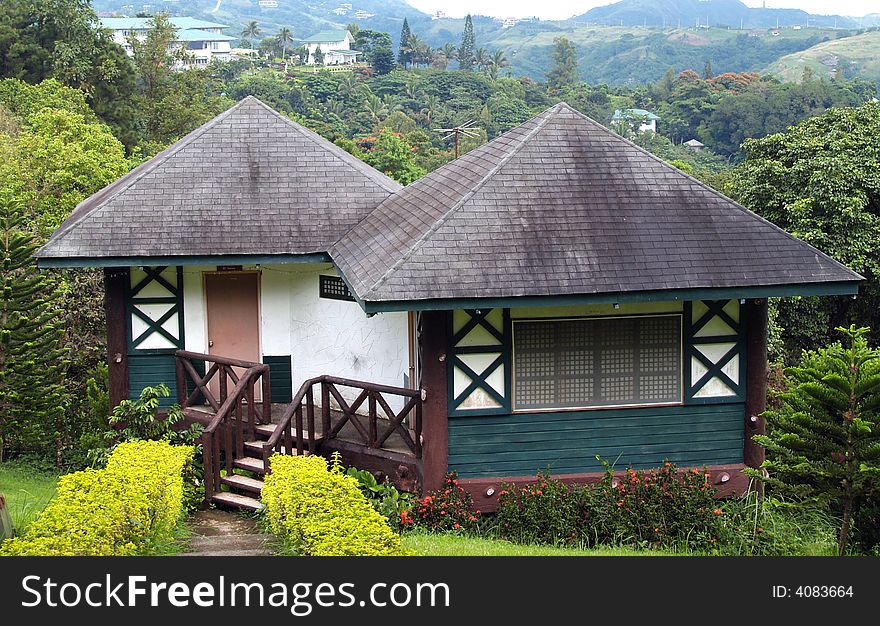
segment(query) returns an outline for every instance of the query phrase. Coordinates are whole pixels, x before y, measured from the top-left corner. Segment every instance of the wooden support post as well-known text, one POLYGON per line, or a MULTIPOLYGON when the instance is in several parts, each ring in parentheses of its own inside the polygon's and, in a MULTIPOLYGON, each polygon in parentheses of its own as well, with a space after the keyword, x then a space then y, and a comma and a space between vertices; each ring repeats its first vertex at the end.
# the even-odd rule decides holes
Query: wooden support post
POLYGON ((752 436, 765 433, 765 420, 761 415, 766 410, 768 385, 768 304, 766 299, 748 300, 742 313, 745 317, 746 329, 746 394, 744 440, 744 465, 755 468, 760 467, 765 457, 764 448, 758 445, 752 440, 752 436))
POLYGON ((111 412, 122 400, 128 400, 130 391, 127 354, 128 350, 127 314, 126 299, 129 287, 129 268, 105 268, 104 275, 105 296, 104 301, 107 335, 109 390, 111 412))
POLYGON ((447 377, 447 324, 449 312, 444 311, 427 311, 422 314, 422 330, 420 338, 423 358, 422 367, 422 388, 425 397, 422 408, 422 430, 423 488, 425 492, 438 489, 442 486, 445 475, 448 470, 448 418, 447 377))

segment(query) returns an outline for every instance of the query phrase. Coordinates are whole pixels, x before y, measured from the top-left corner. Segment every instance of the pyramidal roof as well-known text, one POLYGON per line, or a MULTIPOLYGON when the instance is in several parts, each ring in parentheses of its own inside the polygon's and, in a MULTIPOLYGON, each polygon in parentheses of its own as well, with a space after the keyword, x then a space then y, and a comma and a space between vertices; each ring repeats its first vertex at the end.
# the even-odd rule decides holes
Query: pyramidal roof
POLYGON ((330 245, 370 213, 383 200, 401 188, 398 183, 309 130, 283 116, 255 98, 248 97, 78 205, 37 254, 42 265, 51 266, 53 259, 65 259, 67 264, 93 265, 133 259, 164 258, 172 265, 177 257, 200 256, 270 256, 326 253, 330 245))
POLYGON ((674 292, 761 287, 771 296, 771 287, 821 286, 829 293, 852 293, 861 277, 822 253, 562 103, 386 198, 372 213, 331 248, 330 255, 367 311, 414 307, 420 302, 655 292, 674 292))

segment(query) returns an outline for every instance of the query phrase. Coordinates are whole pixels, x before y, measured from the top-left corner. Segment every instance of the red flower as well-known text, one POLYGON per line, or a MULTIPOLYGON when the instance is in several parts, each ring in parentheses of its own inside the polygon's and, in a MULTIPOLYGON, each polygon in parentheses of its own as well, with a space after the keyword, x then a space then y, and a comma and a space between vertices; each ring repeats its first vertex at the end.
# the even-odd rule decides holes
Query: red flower
POLYGON ((713 510, 713 513, 716 515, 720 515, 722 514, 722 510, 719 508, 717 508, 713 510))
POLYGON ((461 528, 460 525, 461 524, 455 523, 453 526, 453 528, 457 530, 461 528))

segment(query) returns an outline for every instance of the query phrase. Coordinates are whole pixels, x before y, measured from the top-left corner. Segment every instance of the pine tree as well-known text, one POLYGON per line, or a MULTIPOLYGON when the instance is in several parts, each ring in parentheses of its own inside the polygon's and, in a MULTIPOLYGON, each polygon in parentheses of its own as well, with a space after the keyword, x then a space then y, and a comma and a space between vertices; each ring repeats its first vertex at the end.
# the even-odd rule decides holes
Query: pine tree
POLYGON ((838 553, 843 556, 847 551, 854 512, 866 497, 876 494, 880 478, 880 350, 869 348, 866 339, 869 329, 852 326, 848 329, 838 328, 846 337, 846 345, 837 344, 804 354, 801 367, 788 368, 789 389, 781 395, 782 407, 764 413, 768 424, 768 434, 755 436, 754 440, 767 450, 768 458, 761 471, 749 470, 751 476, 791 494, 818 502, 840 516, 838 539, 838 553))
POLYGON ((703 79, 708 80, 715 76, 711 60, 707 60, 705 63, 703 73, 703 79))
POLYGON ((553 66, 547 74, 548 84, 551 90, 557 91, 562 89, 567 86, 573 85, 578 83, 579 79, 577 67, 576 48, 574 44, 565 37, 559 36, 554 39, 554 47, 552 53, 553 66))
POLYGON ((407 67, 407 63, 412 61, 412 51, 410 43, 412 35, 407 18, 404 18, 400 36, 398 62, 405 70, 407 67))
POLYGON ((476 46, 474 30, 471 16, 469 13, 466 18, 462 38, 462 42, 458 52, 459 70, 472 71, 475 63, 475 52, 476 46))
POLYGON ((29 450, 45 452, 50 449, 57 432, 62 431, 65 395, 62 379, 65 353, 60 346, 62 332, 53 288, 38 270, 32 257, 37 245, 34 236, 25 229, 24 209, 8 190, 0 194, 0 254, 2 258, 2 291, 0 295, 0 460, 9 452, 29 450))

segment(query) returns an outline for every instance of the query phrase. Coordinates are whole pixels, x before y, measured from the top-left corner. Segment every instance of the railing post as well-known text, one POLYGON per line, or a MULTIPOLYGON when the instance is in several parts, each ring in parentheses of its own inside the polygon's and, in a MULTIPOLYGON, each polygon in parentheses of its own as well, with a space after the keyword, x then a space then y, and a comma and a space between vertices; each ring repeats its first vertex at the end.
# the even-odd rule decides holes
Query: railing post
POLYGON ((175 355, 175 368, 177 392, 177 399, 181 409, 186 408, 188 399, 186 375, 181 356, 175 355))
POLYGON ((322 433, 326 438, 329 434, 331 429, 330 404, 330 393, 328 384, 322 380, 321 383, 322 411, 322 433))
POLYGON ((242 399, 237 394, 233 399, 235 404, 233 418, 235 425, 235 440, 236 458, 244 457, 244 429, 243 418, 242 399))
POLYGON ((270 370, 268 366, 265 366, 262 375, 262 419, 261 423, 266 424, 271 423, 271 413, 272 409, 270 381, 270 370))
POLYGON ((255 431, 255 423, 257 412, 255 404, 255 390, 256 380, 250 380, 247 389, 248 417, 248 436, 249 440, 256 440, 255 431))
POLYGON ((296 443, 297 456, 303 456, 303 439, 302 435, 303 425, 302 402, 300 401, 295 410, 296 443))
POLYGON ((233 459, 234 455, 233 448, 234 445, 233 440, 233 427, 231 420, 227 419, 220 425, 223 427, 225 434, 225 447, 226 469, 227 475, 231 475, 233 472, 233 459))
POLYGON ((206 502, 210 502, 213 496, 214 464, 213 454, 214 454, 212 442, 213 436, 211 433, 203 433, 202 437, 204 472, 204 478, 205 498, 206 502))
POLYGON ((306 395, 306 402, 309 450, 310 454, 314 454, 316 452, 315 447, 315 415, 314 406, 313 387, 310 385, 307 390, 306 395))
POLYGON ((369 391, 368 396, 368 431, 369 435, 367 445, 372 448, 377 447, 378 433, 376 403, 375 392, 373 391, 369 391))
MULTIPOLYGON (((220 392, 219 405, 222 406, 226 399, 227 395, 227 383, 226 366, 220 363, 216 363, 218 367, 216 375, 219 375, 219 388, 220 392)), ((205 384, 209 384, 209 381, 205 384)))

